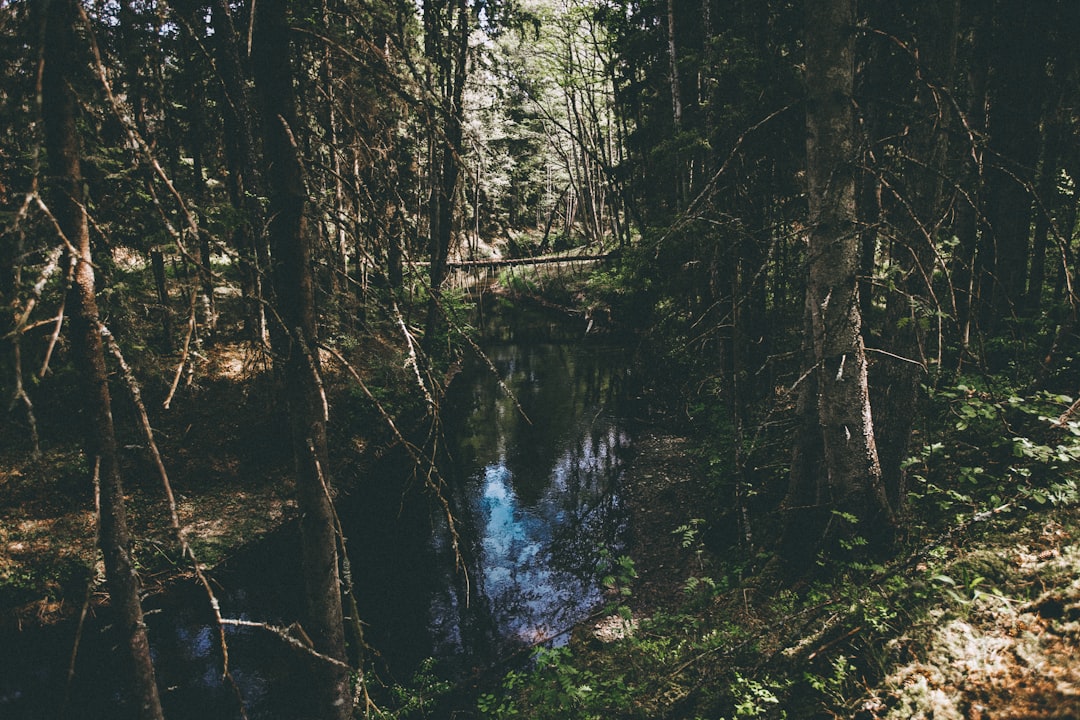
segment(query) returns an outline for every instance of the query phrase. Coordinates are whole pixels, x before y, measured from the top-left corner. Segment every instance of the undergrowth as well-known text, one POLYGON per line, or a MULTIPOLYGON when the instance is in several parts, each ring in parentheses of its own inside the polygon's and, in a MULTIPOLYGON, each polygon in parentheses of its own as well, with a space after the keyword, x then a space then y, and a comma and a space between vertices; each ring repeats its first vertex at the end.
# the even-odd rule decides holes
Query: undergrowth
POLYGON ((794 581, 769 573, 770 564, 701 542, 710 522, 700 517, 672 521, 683 550, 695 556, 680 605, 635 618, 619 640, 600 644, 585 627, 568 647, 538 651, 533 669, 508 673, 499 688, 481 696, 476 709, 486 718, 838 718, 979 717, 986 697, 1004 698, 1005 677, 1022 689, 1029 673, 1050 672, 1078 680, 1067 659, 1080 637, 1080 555, 1074 541, 1080 534, 1074 511, 1080 498, 1080 420, 1069 414, 1074 397, 1048 392, 1001 391, 1005 382, 961 378, 953 384, 930 392, 930 418, 906 467, 911 486, 905 514, 906 536, 888 559, 823 557, 794 581), (1034 638, 1034 627, 1060 620, 1064 649, 1034 638), (965 696, 964 677, 954 666, 964 667, 984 701, 965 696))

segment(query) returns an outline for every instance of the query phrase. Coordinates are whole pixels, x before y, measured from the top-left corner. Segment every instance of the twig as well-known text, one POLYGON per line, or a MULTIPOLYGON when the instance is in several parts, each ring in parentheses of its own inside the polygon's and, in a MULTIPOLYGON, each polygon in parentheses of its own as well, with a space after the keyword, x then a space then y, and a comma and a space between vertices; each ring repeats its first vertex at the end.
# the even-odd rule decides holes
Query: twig
POLYGON ((506 385, 494 364, 469 334, 464 331, 445 310, 440 300, 437 304, 438 309, 448 324, 470 347, 479 358, 483 360, 489 370, 492 374, 500 388, 512 402, 518 412, 528 425, 532 425, 532 421, 524 410, 513 391, 506 385))
POLYGON ((29 318, 43 292, 45 285, 59 266, 59 261, 65 248, 62 244, 52 250, 47 257, 47 261, 31 291, 31 295, 22 314, 15 322, 15 327, 8 336, 18 332, 25 332, 29 318))
POLYGON ((1060 417, 1055 420, 1054 425, 1058 427, 1062 427, 1068 422, 1070 417, 1080 408, 1080 398, 1078 398, 1060 417))
MULTIPOLYGON (((48 371, 52 354, 57 344, 65 315, 67 295, 65 292, 56 317, 56 322, 47 347, 38 375, 39 379, 43 379, 48 371)), ((69 287, 73 280, 78 255, 73 254, 69 254, 69 264, 65 281, 65 287, 69 287)))
POLYGON ((854 636, 863 630, 863 626, 859 625, 840 636, 829 641, 807 656, 807 662, 811 661, 820 654, 826 651, 832 647, 854 636))
POLYGON ((435 494, 443 509, 451 536, 451 542, 455 557, 455 564, 465 572, 466 590, 466 597, 469 598, 469 575, 460 551, 460 538, 450 505, 446 498, 432 476, 438 474, 434 460, 423 456, 419 448, 405 438, 390 415, 370 390, 356 369, 334 348, 322 344, 318 346, 331 354, 354 379, 364 394, 374 405, 394 436, 407 451, 417 467, 426 465, 428 469, 424 482, 435 494))
MULTIPOLYGON (((58 221, 51 211, 38 194, 34 192, 33 197, 35 202, 52 224, 58 236, 68 251, 73 255, 78 255, 78 251, 64 232, 58 221)), ((81 207, 83 205, 76 200, 81 207)))
POLYGON ((658 241, 656 252, 658 257, 664 243, 684 226, 688 222, 694 218, 693 214, 701 204, 712 192, 721 178, 726 172, 733 159, 737 156, 743 144, 749 136, 771 121, 794 107, 796 103, 791 103, 772 112, 743 132, 736 140, 731 148, 727 157, 718 170, 713 175, 702 190, 658 241))
POLYGON ((392 307, 395 319, 406 341, 408 348, 408 359, 407 364, 412 368, 418 384, 421 390, 429 407, 433 410, 437 408, 437 404, 434 399, 427 386, 423 381, 418 362, 418 355, 413 337, 406 324, 395 299, 392 303, 392 307))
POLYGON ((895 359, 915 365, 921 368, 924 372, 928 372, 928 371, 924 363, 920 361, 908 358, 878 348, 868 347, 864 347, 865 351, 878 353, 895 359))
POLYGON ((23 378, 23 368, 21 336, 17 335, 12 339, 12 360, 15 388, 9 408, 9 412, 14 409, 15 405, 20 401, 24 404, 30 433, 30 437, 32 445, 31 456, 34 461, 40 460, 42 456, 37 422, 32 401, 25 389, 23 378))

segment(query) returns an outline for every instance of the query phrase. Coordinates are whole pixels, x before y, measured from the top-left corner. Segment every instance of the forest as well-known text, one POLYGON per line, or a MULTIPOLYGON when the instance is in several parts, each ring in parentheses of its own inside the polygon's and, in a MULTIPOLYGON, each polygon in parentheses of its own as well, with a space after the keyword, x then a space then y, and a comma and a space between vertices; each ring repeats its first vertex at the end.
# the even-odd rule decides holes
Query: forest
POLYGON ((0 718, 673 718, 1080 718, 1080 289, 1080 4, 1069 0, 290 0, 0 0, 0 718))

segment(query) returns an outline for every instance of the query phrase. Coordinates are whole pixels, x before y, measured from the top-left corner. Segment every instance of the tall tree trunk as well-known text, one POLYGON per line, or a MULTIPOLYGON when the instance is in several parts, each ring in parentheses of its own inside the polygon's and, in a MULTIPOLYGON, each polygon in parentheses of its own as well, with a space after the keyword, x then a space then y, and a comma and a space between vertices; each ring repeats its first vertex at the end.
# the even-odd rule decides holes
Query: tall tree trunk
POLYGON ((290 45, 286 17, 287 0, 259 0, 254 61, 256 86, 261 108, 266 177, 270 196, 268 233, 270 242, 275 308, 281 324, 273 327, 272 338, 284 385, 292 437, 298 501, 301 517, 302 565, 306 611, 305 628, 317 652, 329 659, 319 668, 315 715, 326 720, 351 718, 352 700, 346 655, 334 514, 329 488, 325 398, 322 389, 314 298, 314 282, 305 213, 306 197, 302 165, 293 130, 297 128, 290 45))
MULTIPOLYGON (((185 89, 189 97, 196 98, 204 96, 206 88, 200 73, 200 49, 206 40, 202 3, 193 3, 189 0, 174 0, 174 11, 181 16, 185 31, 181 33, 180 54, 185 61, 183 74, 185 89)), ((217 333, 218 313, 215 296, 212 263, 212 246, 210 233, 200 230, 197 237, 191 239, 197 250, 198 303, 202 314, 201 322, 204 335, 200 339, 208 345, 213 345, 217 333)), ((186 142, 192 157, 192 193, 198 206, 204 206, 207 201, 207 191, 204 169, 206 154, 207 122, 203 103, 190 103, 186 113, 188 122, 186 142)))
MULTIPOLYGON (((817 389, 816 415, 823 451, 825 477, 816 481, 826 483, 831 508, 859 521, 858 529, 840 528, 839 535, 857 532, 876 540, 893 518, 883 488, 867 386, 867 364, 861 329, 861 317, 857 281, 860 254, 855 205, 855 139, 852 95, 854 79, 854 0, 828 0, 807 12, 806 48, 807 124, 807 176, 810 206, 807 301, 817 389)), ((809 413, 803 421, 813 422, 809 413)))
POLYGON ((97 470, 99 481, 99 534, 110 597, 116 617, 116 625, 127 656, 132 695, 139 719, 148 720, 163 718, 139 595, 140 585, 133 561, 111 409, 111 402, 95 294, 94 264, 91 255, 88 221, 82 198, 82 180, 76 124, 76 100, 69 84, 77 60, 76 27, 78 20, 77 0, 53 0, 47 5, 42 104, 52 190, 52 210, 68 242, 75 269, 67 300, 72 356, 81 378, 82 408, 87 433, 85 442, 87 459, 97 470))
POLYGON ((215 54, 219 76, 222 84, 223 145, 228 173, 227 188, 231 206, 238 212, 239 220, 233 232, 231 243, 239 256, 242 290, 245 303, 245 327, 247 338, 263 347, 267 342, 267 322, 264 305, 262 273, 268 262, 265 238, 261 231, 262 213, 259 205, 252 119, 244 70, 239 51, 239 39, 232 21, 228 0, 215 0, 212 11, 215 54))
POLYGON ((168 290, 167 277, 163 252, 156 247, 150 250, 151 270, 154 279, 161 319, 163 336, 162 347, 168 352, 175 350, 175 334, 172 309, 168 290))
POLYGON ((821 479, 825 474, 825 461, 817 407, 818 389, 817 373, 813 369, 815 365, 812 317, 809 293, 804 298, 802 357, 806 372, 800 377, 795 412, 796 431, 793 440, 788 489, 780 507, 784 515, 780 555, 798 567, 811 560, 818 547, 816 541, 827 524, 830 510, 822 496, 824 488, 821 479))
POLYGON ((1055 217, 1064 216, 1062 198, 1057 189, 1064 145, 1065 123, 1061 121, 1062 111, 1061 107, 1062 95, 1059 90, 1053 101, 1049 103, 1044 114, 1041 161, 1036 188, 1038 206, 1035 217, 1030 270, 1025 307, 1028 315, 1035 315, 1041 307, 1046 279, 1046 261, 1055 217))
MULTIPOLYGON (((677 138, 682 131, 683 117, 683 109, 681 93, 681 83, 679 73, 679 62, 676 41, 675 20, 676 16, 674 0, 667 0, 667 43, 670 87, 672 106, 672 119, 677 149, 681 144, 681 140, 677 138)), ((676 209, 681 208, 687 201, 689 190, 684 165, 683 152, 677 151, 674 160, 676 203, 676 209)))
POLYGON ((989 296, 990 285, 985 282, 990 266, 990 253, 988 248, 980 248, 980 236, 984 234, 983 199, 985 180, 983 173, 985 147, 975 139, 984 137, 986 130, 987 88, 989 72, 989 56, 990 12, 985 3, 973 2, 964 4, 963 10, 971 25, 970 41, 973 57, 968 60, 966 122, 970 135, 957 153, 964 165, 960 181, 963 191, 956 210, 953 229, 959 240, 958 249, 951 262, 951 273, 956 295, 960 354, 957 360, 957 371, 961 368, 968 355, 972 337, 978 326, 977 311, 984 283, 989 296))
POLYGON ((676 134, 681 131, 683 113, 678 65, 675 28, 675 11, 674 0, 667 0, 667 43, 670 87, 672 107, 673 126, 676 134))
POLYGON ((920 381, 925 372, 925 334, 922 323, 928 317, 918 309, 933 306, 933 289, 929 283, 936 262, 934 245, 943 221, 942 199, 948 148, 948 131, 951 115, 949 97, 956 53, 956 26, 959 15, 959 0, 948 3, 932 0, 921 9, 915 35, 919 42, 916 55, 920 62, 914 106, 916 115, 908 130, 904 155, 915 161, 902 165, 891 189, 900 195, 892 205, 900 216, 891 224, 898 229, 893 260, 902 273, 897 282, 897 290, 887 299, 886 324, 882 339, 890 353, 875 366, 874 405, 878 419, 876 436, 885 485, 892 507, 899 513, 905 501, 906 485, 902 464, 907 457, 920 381))
POLYGON ((988 303, 983 304, 984 328, 990 331, 1001 330, 1003 319, 1018 315, 1022 308, 1027 282, 1033 202, 1031 191, 1038 154, 1040 134, 1038 124, 1042 107, 1040 95, 1045 84, 1045 43, 1035 32, 1037 5, 1000 0, 996 5, 991 61, 992 67, 989 101, 988 128, 993 159, 988 164, 985 214, 992 238, 992 292, 988 303))
POLYGON ((438 334, 441 312, 439 302, 452 240, 455 203, 460 171, 460 159, 463 153, 464 93, 467 70, 468 40, 471 26, 468 0, 456 0, 451 4, 427 0, 424 4, 425 52, 433 66, 435 84, 438 88, 442 111, 436 114, 445 121, 440 133, 437 130, 431 166, 435 179, 432 189, 431 220, 429 252, 430 256, 429 277, 431 296, 426 322, 424 342, 426 349, 432 350, 438 334), (446 35, 442 31, 443 26, 447 28, 446 35))

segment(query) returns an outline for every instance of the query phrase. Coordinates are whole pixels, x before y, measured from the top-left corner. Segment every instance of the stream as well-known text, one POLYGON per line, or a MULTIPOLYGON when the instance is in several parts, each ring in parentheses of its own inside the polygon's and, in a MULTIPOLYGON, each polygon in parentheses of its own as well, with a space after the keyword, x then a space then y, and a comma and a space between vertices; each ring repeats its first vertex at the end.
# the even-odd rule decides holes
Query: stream
MULTIPOLYGON (((437 675, 462 680, 521 662, 533 645, 565 643, 571 629, 604 602, 600 582, 603 554, 618 555, 626 525, 618 483, 631 443, 623 418, 627 417, 625 352, 616 345, 583 338, 583 329, 539 314, 488 314, 481 326, 486 360, 471 359, 455 379, 443 405, 443 437, 438 478, 444 505, 403 457, 384 458, 338 506, 350 550, 366 641, 379 651, 378 669, 383 680, 405 683, 426 658, 432 658, 437 675), (444 507, 452 509, 453 529, 444 507)), ((147 602, 147 620, 165 711, 170 720, 238 719, 237 694, 243 698, 248 719, 282 720, 304 717, 314 668, 272 634, 255 627, 227 627, 232 683, 223 681, 221 657, 201 589, 185 584, 147 602)), ((82 638, 72 681, 66 682, 74 628, 63 626, 16 634, 0 651, 0 718, 124 718, 131 715, 121 702, 119 654, 111 645, 106 618, 91 618, 82 638)), ((234 557, 215 573, 215 588, 224 617, 287 626, 298 613, 300 593, 295 528, 286 528, 234 557)))

